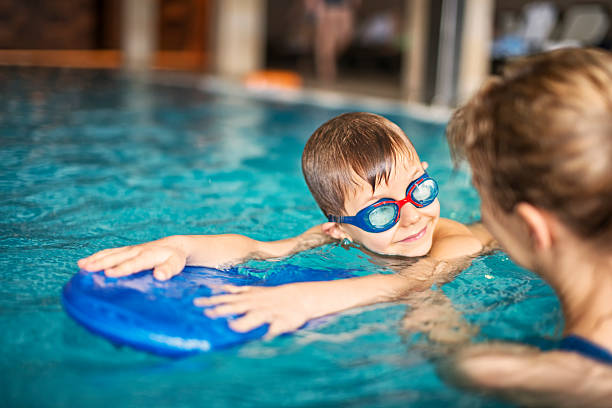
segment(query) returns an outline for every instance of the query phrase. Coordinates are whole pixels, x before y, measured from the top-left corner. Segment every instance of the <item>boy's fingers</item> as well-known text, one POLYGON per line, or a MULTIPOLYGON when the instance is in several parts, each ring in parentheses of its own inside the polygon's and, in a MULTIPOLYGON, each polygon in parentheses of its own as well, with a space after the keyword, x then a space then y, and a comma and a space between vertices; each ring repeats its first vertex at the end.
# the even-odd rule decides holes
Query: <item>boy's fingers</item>
POLYGON ((197 306, 204 306, 215 305, 219 304, 228 303, 236 299, 236 295, 232 294, 226 295, 219 295, 207 297, 201 297, 194 299, 194 304, 197 306))
MULTIPOLYGON (((145 270, 151 268, 155 266, 159 263, 164 261, 164 259, 156 259, 155 257, 151 258, 144 256, 139 255, 127 260, 122 262, 117 266, 107 269, 105 267, 104 271, 107 276, 114 277, 118 277, 125 276, 145 270)), ((116 261, 114 264, 117 265, 116 261)))
POLYGON ((239 286, 227 284, 228 285, 222 285, 221 288, 223 290, 232 293, 242 293, 250 290, 253 288, 250 286, 239 286))
POLYGON ((108 249, 101 251, 98 252, 87 257, 80 259, 77 263, 80 268, 85 268, 89 265, 96 261, 113 252, 115 252, 123 248, 111 248, 113 249, 108 249))
POLYGON ((265 314, 258 312, 252 312, 238 319, 229 322, 229 326, 235 331, 244 332, 252 330, 258 327, 267 322, 267 318, 265 314))
POLYGON ((104 269, 104 274, 109 277, 115 278, 122 277, 130 275, 134 273, 132 270, 127 268, 123 266, 118 266, 120 267, 104 269))
POLYGON ((159 265, 155 267, 153 273, 155 278, 162 281, 167 280, 180 273, 185 266, 186 260, 178 255, 171 255, 166 261, 159 265))
POLYGON ((108 248, 99 251, 86 257, 81 259, 81 261, 90 261, 106 255, 114 251, 116 251, 125 248, 123 247, 120 247, 116 248, 108 248))
POLYGON ((235 303, 231 304, 224 304, 216 307, 212 309, 205 310, 205 314, 211 317, 225 316, 232 315, 242 314, 246 312, 251 308, 249 304, 245 303, 235 303))
POLYGON ((127 249, 131 248, 131 245, 126 247, 110 248, 102 250, 80 260, 79 262, 83 262, 88 263, 94 262, 106 256, 116 252, 123 251, 127 249))
POLYGON ((104 270, 118 266, 125 262, 125 261, 135 257, 140 253, 141 249, 138 247, 130 247, 128 248, 123 248, 120 250, 110 253, 105 256, 94 261, 89 262, 84 266, 90 270, 104 270))
POLYGON ((265 336, 264 335, 264 339, 268 340, 278 336, 282 334, 292 330, 292 329, 288 327, 281 323, 274 322, 272 323, 271 323, 267 332, 265 336))

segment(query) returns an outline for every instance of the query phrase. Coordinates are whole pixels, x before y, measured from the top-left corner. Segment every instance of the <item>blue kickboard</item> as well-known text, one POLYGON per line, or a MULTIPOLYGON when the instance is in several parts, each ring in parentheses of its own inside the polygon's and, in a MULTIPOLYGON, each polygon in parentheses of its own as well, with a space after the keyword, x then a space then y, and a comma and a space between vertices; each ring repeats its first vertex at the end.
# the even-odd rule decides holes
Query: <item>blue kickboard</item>
MULTIPOLYGON (((187 267, 178 275, 165 282, 155 280, 150 270, 122 278, 108 278, 101 272, 78 271, 63 288, 62 302, 67 313, 78 322, 91 331, 104 337, 119 345, 126 345, 156 354, 171 357, 179 357, 228 347, 263 337, 267 330, 267 323, 249 332, 236 332, 229 328, 228 321, 237 316, 210 318, 203 313, 204 308, 193 305, 194 298, 213 295, 211 287, 225 284, 271 286, 295 282, 331 280, 356 276, 350 272, 341 270, 321 270, 288 265, 284 265, 266 278, 241 274, 234 269, 226 271, 202 267, 187 267)), ((217 288, 214 294, 222 293, 217 288)))

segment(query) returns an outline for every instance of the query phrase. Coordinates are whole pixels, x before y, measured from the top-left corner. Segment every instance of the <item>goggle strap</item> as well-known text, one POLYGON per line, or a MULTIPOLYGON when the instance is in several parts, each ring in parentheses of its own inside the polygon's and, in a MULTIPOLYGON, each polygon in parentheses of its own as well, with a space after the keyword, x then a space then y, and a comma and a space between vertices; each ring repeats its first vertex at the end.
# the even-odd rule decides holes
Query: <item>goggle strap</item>
POLYGON ((343 222, 343 218, 342 216, 338 216, 328 215, 328 221, 331 222, 341 223, 343 222))

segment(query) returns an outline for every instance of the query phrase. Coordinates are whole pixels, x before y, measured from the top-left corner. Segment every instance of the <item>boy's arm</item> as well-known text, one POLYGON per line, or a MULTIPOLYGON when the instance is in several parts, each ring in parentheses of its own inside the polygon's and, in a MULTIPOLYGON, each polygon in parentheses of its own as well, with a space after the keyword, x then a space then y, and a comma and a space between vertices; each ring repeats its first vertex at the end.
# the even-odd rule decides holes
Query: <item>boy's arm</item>
POLYGON ((475 237, 468 228, 458 223, 447 220, 443 233, 437 236, 436 244, 428 255, 397 274, 377 274, 333 281, 295 283, 271 287, 240 286, 226 285, 222 288, 230 294, 195 299, 195 305, 210 307, 205 311, 208 316, 215 317, 234 315, 244 315, 228 323, 235 331, 249 331, 265 323, 269 324, 267 337, 272 337, 285 332, 296 330, 309 320, 357 307, 378 303, 396 301, 416 292, 426 290, 434 284, 447 282, 459 272, 469 266, 473 257, 481 253, 483 246, 479 238, 475 237))
POLYGON ((451 220, 441 219, 435 244, 428 255, 396 274, 379 274, 333 281, 292 283, 275 287, 223 286, 228 294, 196 299, 195 304, 202 306, 215 306, 205 311, 210 317, 233 315, 245 315, 230 322, 230 326, 237 331, 248 331, 265 323, 269 324, 268 337, 297 329, 311 319, 357 307, 402 299, 415 292, 426 290, 436 283, 443 283, 449 281, 460 271, 469 266, 473 257, 481 253, 483 246, 479 239, 474 236, 466 226, 451 220))
POLYGON ((321 225, 317 225, 297 236, 286 239, 274 241, 258 241, 242 235, 231 234, 204 236, 192 235, 178 237, 179 245, 187 255, 187 264, 214 267, 220 267, 234 265, 249 260, 262 260, 286 257, 305 250, 334 242, 334 240, 322 231, 321 225))
POLYGON ((115 277, 124 276, 148 269, 154 269, 154 275, 157 279, 166 280, 179 273, 186 264, 213 267, 221 267, 233 265, 251 259, 265 259, 285 257, 304 250, 333 242, 333 239, 323 232, 321 226, 318 225, 295 237, 283 240, 267 242, 254 240, 245 236, 233 234, 219 235, 177 235, 138 245, 104 250, 78 261, 79 267, 90 271, 104 270, 107 275, 115 277))
POLYGON ((229 326, 238 331, 249 331, 265 323, 269 323, 268 338, 286 332, 296 330, 309 320, 323 316, 344 311, 353 308, 378 303, 395 301, 406 297, 415 291, 421 291, 429 288, 438 274, 449 274, 440 270, 452 267, 452 262, 438 262, 431 259, 424 259, 411 266, 410 273, 392 274, 378 274, 332 281, 294 283, 272 287, 240 286, 227 285, 222 288, 230 294, 195 299, 195 304, 199 306, 213 306, 205 311, 211 317, 245 314, 231 321, 229 326))
POLYGON ((194 303, 199 306, 215 306, 204 311, 209 317, 216 317, 243 314, 245 315, 229 322, 231 328, 244 333, 266 323, 270 325, 266 336, 270 338, 280 334, 298 329, 308 321, 315 318, 336 313, 352 308, 395 299, 406 283, 406 279, 396 274, 383 275, 378 274, 366 276, 332 281, 292 283, 273 287, 240 286, 226 285, 221 288, 230 294, 195 299, 194 303))

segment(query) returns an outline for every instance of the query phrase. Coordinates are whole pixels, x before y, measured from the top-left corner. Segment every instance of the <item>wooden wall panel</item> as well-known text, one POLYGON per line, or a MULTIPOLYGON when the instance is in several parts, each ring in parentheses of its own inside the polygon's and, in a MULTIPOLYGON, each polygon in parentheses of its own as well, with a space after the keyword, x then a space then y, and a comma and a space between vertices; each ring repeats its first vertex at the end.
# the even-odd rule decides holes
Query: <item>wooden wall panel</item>
MULTIPOLYGON (((26 65, 116 68, 121 66, 120 38, 121 16, 121 0, 0 0, 0 65, 26 65)), ((159 42, 152 68, 202 71, 207 68, 209 59, 209 33, 211 29, 211 0, 159 0, 159 42)))

